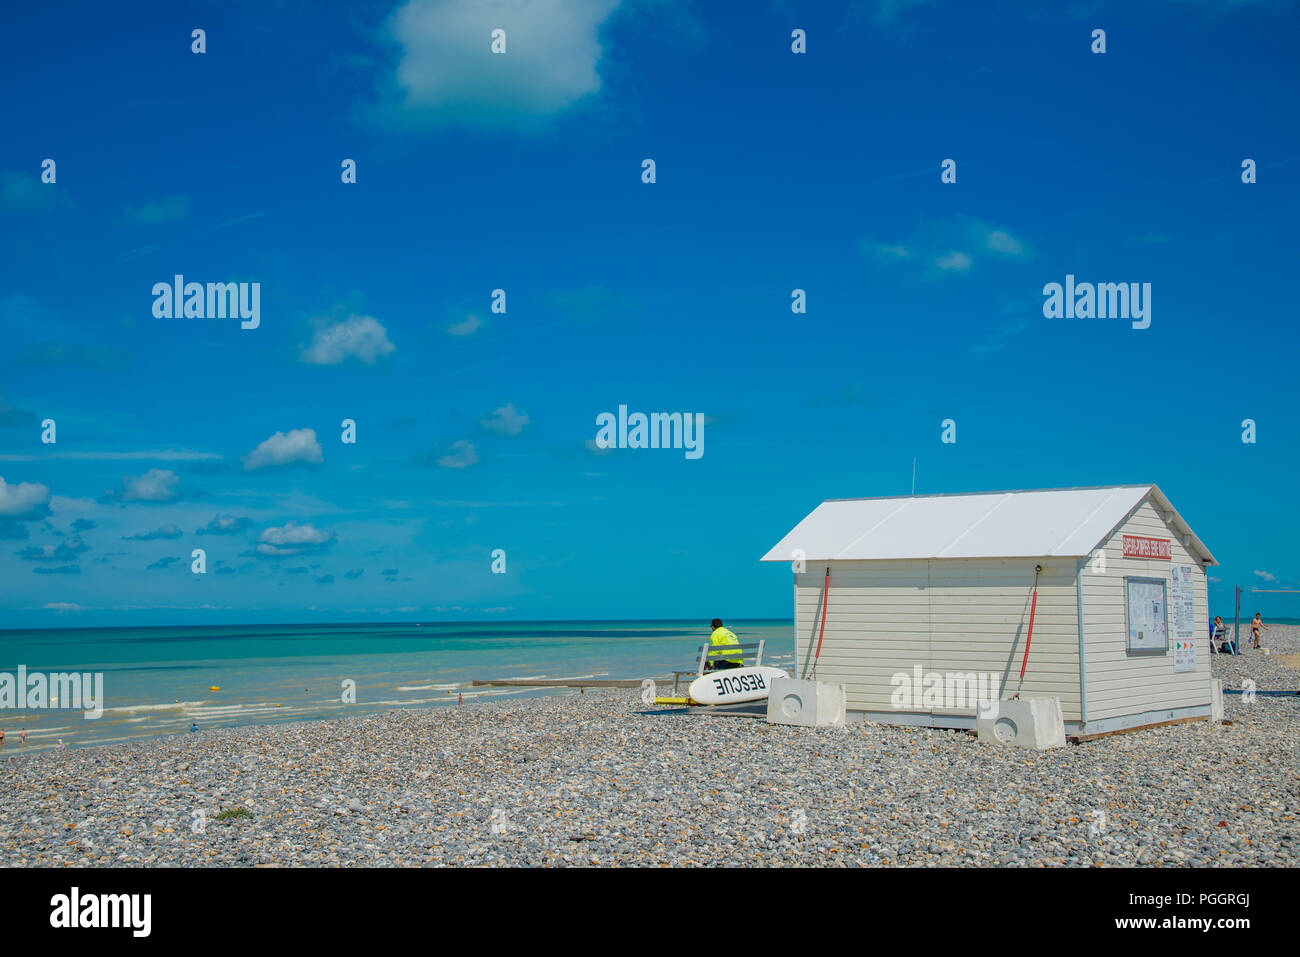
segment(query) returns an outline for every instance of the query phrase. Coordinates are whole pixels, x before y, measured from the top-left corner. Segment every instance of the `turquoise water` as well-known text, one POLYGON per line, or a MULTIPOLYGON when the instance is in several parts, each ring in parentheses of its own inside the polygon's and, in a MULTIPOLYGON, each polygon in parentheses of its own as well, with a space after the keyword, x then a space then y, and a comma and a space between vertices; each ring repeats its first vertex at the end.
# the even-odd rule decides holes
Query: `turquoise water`
MULTIPOLYGON (((708 626, 695 621, 632 622, 428 623, 69 629, 0 631, 0 673, 16 674, 20 664, 30 673, 102 672, 104 714, 89 720, 80 710, 0 708, 0 726, 6 733, 3 755, 55 746, 60 739, 68 746, 107 744, 132 738, 187 732, 192 723, 203 729, 341 716, 406 707, 446 706, 462 695, 466 701, 556 693, 508 688, 469 688, 469 681, 504 678, 656 678, 694 667, 697 647, 707 639, 708 626), (342 703, 344 680, 355 681, 356 704, 342 703), (19 746, 18 730, 28 730, 27 746, 19 746)), ((788 621, 728 621, 743 642, 766 640, 765 660, 782 668, 793 665, 793 624, 788 621)))

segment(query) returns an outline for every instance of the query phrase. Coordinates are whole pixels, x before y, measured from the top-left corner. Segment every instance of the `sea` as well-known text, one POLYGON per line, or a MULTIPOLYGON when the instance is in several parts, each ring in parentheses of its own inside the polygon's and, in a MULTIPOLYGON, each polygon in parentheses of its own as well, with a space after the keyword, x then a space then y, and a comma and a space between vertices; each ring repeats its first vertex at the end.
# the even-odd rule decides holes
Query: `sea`
MULTIPOLYGON (((474 687, 474 680, 521 679, 670 679, 673 671, 693 671, 698 665, 698 647, 708 640, 708 624, 692 621, 425 622, 361 624, 0 630, 0 682, 24 665, 27 675, 76 672, 103 675, 103 715, 93 719, 77 709, 0 707, 0 730, 6 731, 0 758, 47 748, 110 745, 128 740, 217 728, 246 727, 255 739, 256 725, 340 717, 404 708, 445 707, 476 701, 553 694, 578 694, 576 690, 474 687), (27 730, 27 744, 19 744, 19 729, 27 730)), ((728 621, 742 642, 764 641, 764 663, 794 671, 793 622, 786 620, 728 621)))

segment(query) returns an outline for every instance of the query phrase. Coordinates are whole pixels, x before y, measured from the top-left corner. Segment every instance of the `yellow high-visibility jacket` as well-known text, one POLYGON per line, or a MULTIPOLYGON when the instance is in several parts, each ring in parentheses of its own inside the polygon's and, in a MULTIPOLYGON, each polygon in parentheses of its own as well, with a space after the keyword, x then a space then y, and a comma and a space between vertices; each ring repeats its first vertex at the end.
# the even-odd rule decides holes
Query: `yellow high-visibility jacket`
POLYGON ((739 642, 736 635, 725 627, 720 627, 712 632, 710 640, 712 647, 709 654, 709 660, 715 662, 721 660, 734 661, 743 665, 743 654, 738 649, 733 655, 720 651, 720 647, 731 646, 738 646, 739 642))

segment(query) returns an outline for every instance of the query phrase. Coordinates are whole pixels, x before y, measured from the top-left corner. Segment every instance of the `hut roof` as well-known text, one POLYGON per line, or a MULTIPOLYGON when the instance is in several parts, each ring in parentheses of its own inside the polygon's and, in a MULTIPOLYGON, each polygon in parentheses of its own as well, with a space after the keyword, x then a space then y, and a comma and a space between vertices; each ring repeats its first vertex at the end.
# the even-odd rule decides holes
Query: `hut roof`
POLYGON ((1157 486, 1149 484, 1099 487, 825 500, 764 556, 762 561, 790 561, 799 549, 807 561, 937 559, 1035 557, 1080 557, 1090 555, 1148 498, 1169 525, 1183 536, 1186 548, 1208 565, 1218 563, 1157 486))

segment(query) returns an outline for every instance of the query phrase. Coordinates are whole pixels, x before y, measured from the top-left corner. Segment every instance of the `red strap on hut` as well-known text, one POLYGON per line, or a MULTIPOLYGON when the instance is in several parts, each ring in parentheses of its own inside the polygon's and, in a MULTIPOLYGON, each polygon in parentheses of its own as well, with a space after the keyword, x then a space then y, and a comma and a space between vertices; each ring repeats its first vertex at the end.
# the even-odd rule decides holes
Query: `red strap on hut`
POLYGON ((1037 583, 1042 567, 1041 565, 1036 565, 1033 593, 1026 643, 1026 648, 1020 674, 1020 681, 1023 682, 1023 678, 1025 673, 1031 640, 1036 607, 1037 593, 1037 583))
POLYGON ((819 660, 826 620, 826 610, 828 601, 829 583, 829 565, 826 569, 823 593, 823 607, 821 615, 821 621, 818 641, 812 670, 812 674, 815 675, 817 661, 819 660))

